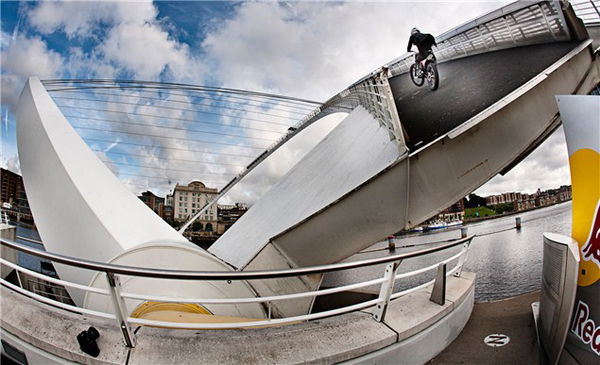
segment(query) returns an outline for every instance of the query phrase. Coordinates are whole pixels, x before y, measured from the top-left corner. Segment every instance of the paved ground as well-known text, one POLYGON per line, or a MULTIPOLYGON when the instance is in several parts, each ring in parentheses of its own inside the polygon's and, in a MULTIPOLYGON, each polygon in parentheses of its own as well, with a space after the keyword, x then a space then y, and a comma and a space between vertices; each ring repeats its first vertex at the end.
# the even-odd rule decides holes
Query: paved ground
POLYGON ((486 303, 477 303, 466 326, 457 339, 440 354, 428 364, 538 364, 538 350, 533 317, 531 309, 531 303, 539 300, 539 291, 504 300, 486 303), (484 338, 491 334, 503 334, 510 337, 510 342, 503 347, 490 347, 484 343, 484 338))
POLYGON ((550 44, 521 47, 481 54, 439 64, 440 86, 438 90, 431 92, 426 85, 418 87, 413 84, 408 73, 394 77, 390 81, 400 118, 409 136, 409 145, 411 149, 424 145, 466 121, 525 83, 574 48, 577 43, 563 42, 550 44))

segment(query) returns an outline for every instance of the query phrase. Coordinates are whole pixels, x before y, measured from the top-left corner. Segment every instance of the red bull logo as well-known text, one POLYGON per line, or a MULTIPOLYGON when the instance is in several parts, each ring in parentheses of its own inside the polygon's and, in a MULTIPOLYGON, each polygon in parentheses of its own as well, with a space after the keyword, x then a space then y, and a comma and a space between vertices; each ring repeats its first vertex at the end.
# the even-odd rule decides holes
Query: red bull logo
POLYGON ((600 198, 600 154, 594 150, 586 148, 582 148, 573 153, 569 158, 571 170, 571 176, 573 192, 572 237, 579 243, 581 258, 578 286, 591 286, 600 279, 600 224, 599 220, 600 198))
POLYGON ((561 117, 563 122, 569 157, 572 187, 572 237, 578 242, 580 255, 578 283, 574 312, 570 326, 570 331, 573 335, 567 337, 565 348, 570 350, 578 364, 597 364, 600 353, 600 284, 600 141, 600 125, 597 120, 600 113, 600 97, 596 96, 568 95, 566 96, 557 96, 561 117), (574 351, 588 347, 588 351, 574 351))
POLYGON ((589 318, 590 310, 587 304, 582 301, 579 301, 575 316, 572 325, 571 330, 576 336, 580 338, 583 343, 588 344, 597 355, 600 355, 600 327, 597 327, 593 320, 589 318))
POLYGON ((600 267, 600 206, 600 202, 596 208, 595 212, 592 226, 590 230, 590 234, 587 241, 581 249, 582 255, 583 260, 592 261, 600 267))

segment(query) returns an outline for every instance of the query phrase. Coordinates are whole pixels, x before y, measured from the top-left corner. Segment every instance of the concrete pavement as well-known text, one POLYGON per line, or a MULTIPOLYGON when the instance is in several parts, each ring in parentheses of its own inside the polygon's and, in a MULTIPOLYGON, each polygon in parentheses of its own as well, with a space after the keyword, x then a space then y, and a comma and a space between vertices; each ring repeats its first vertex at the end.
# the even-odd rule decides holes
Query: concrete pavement
POLYGON ((531 309, 531 303, 539 300, 539 291, 499 301, 483 303, 476 303, 470 319, 460 335, 442 352, 428 363, 430 364, 539 364, 539 349, 537 342, 533 317, 531 309), (508 344, 500 347, 492 347, 485 344, 483 339, 490 334, 503 334, 510 337, 508 344))

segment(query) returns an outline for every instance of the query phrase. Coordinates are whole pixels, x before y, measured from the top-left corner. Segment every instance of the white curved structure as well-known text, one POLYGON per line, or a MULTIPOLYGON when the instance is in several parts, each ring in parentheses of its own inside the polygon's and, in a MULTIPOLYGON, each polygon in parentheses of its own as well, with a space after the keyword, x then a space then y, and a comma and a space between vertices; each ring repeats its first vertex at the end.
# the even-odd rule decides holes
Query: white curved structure
MULTIPOLYGON (((495 50, 541 43, 570 41, 570 51, 545 69, 480 112, 421 146, 409 150, 388 77, 400 74, 407 64, 407 58, 402 58, 367 76, 332 98, 308 116, 288 139, 323 115, 340 110, 350 111, 350 115, 295 166, 206 252, 190 244, 129 192, 121 184, 76 134, 37 79, 30 79, 21 97, 18 115, 18 139, 22 170, 34 217, 47 248, 52 251, 104 262, 123 263, 153 267, 205 270, 258 270, 327 264, 340 261, 392 233, 418 224, 465 196, 500 172, 505 171, 525 157, 559 126, 560 121, 554 99, 555 94, 587 93, 599 82, 600 70, 585 30, 572 13, 564 12, 560 4, 550 1, 514 3, 457 28, 441 36, 439 53, 447 60, 495 50), (495 29, 493 33, 479 32, 483 24, 495 29), (187 252, 175 261, 168 252, 187 252), (520 23, 507 25, 506 17, 520 23), (513 35, 518 24, 521 37, 513 35)), ((219 292, 225 297, 257 293, 262 296, 313 290, 319 287, 322 275, 307 277, 273 279, 233 285, 207 284, 177 288, 156 282, 176 298, 178 290, 200 294, 205 290, 219 292)), ((311 310, 312 298, 273 303, 275 315, 305 314, 311 310)), ((104 284, 87 273, 57 266, 59 273, 66 279, 100 286, 104 284)), ((230 310, 236 315, 255 317, 263 314, 258 304, 230 310)), ((72 291, 77 304, 96 305, 96 299, 85 298, 72 291)), ((143 287, 154 291, 153 284, 130 282, 124 283, 139 290, 143 287)), ((248 166, 255 167, 260 157, 248 166)), ((260 156, 268 156, 273 148, 260 156)))
MULTIPOLYGON (((17 113, 18 121, 17 133, 20 162, 29 201, 38 229, 44 241, 45 248, 50 251, 107 263, 137 265, 154 268, 226 271, 231 269, 228 265, 189 242, 165 222, 129 191, 122 184, 89 148, 74 130, 54 103, 38 79, 33 77, 28 80, 21 96, 17 113)), ((166 291, 175 296, 179 293, 203 295, 208 292, 219 297, 242 296, 253 296, 254 292, 247 283, 203 283, 167 282, 151 279, 124 279, 122 289, 144 287, 148 290, 166 291)), ((106 286, 105 278, 93 278, 92 273, 57 264, 56 269, 63 279, 87 285, 106 286)), ((249 317, 261 317, 265 315, 259 304, 236 307, 219 306, 211 309, 219 314, 249 317)), ((80 291, 69 289, 76 304, 94 308, 102 308, 110 304, 109 298, 101 296, 85 299, 80 291)), ((132 302, 127 305, 131 311, 138 303, 132 302)))

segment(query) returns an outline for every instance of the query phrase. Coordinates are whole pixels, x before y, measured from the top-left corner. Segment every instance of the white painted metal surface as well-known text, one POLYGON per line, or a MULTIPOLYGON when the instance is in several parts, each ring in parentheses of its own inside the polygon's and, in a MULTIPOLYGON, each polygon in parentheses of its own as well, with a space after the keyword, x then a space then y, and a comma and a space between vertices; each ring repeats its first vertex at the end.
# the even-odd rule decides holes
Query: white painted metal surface
MULTIPOLYGON (((21 96, 17 114, 18 121, 17 132, 20 162, 29 202, 40 234, 47 250, 62 254, 102 262, 124 263, 157 268, 186 268, 227 271, 231 268, 203 250, 190 243, 123 186, 120 182, 96 156, 76 133, 48 95, 38 78, 30 78, 21 96)), ((168 288, 170 294, 179 296, 192 293, 198 295, 206 290, 212 295, 226 297, 243 295, 254 296, 254 291, 244 281, 235 285, 197 283, 191 286, 188 282, 175 283, 149 279, 130 278, 125 280, 124 288, 144 288, 142 292, 150 292, 168 288)), ((93 272, 57 264, 56 269, 62 279, 84 285, 104 286, 105 279, 93 278, 93 272)), ((94 308, 106 308, 111 302, 104 296, 84 297, 84 293, 77 289, 67 288, 76 304, 94 308)), ((259 317, 265 315, 259 305, 247 305, 239 308, 220 307, 218 313, 259 317)), ((129 310, 140 302, 129 302, 129 310)))
POLYGON ((577 150, 584 149, 591 149, 599 153, 600 139, 600 97, 596 95, 557 95, 556 99, 562 118, 568 121, 568 128, 565 128, 565 139, 568 141, 567 146, 569 156, 572 156, 577 150))
MULTIPOLYGON (((244 268, 273 237, 327 206, 376 174, 399 158, 398 144, 389 138, 388 129, 384 127, 362 107, 358 107, 302 160, 295 166, 261 199, 212 246, 209 251, 237 268, 244 268)), ((284 252, 290 263, 305 261, 307 257, 322 257, 322 250, 307 250, 299 246, 295 249, 301 257, 284 252)), ((344 250, 344 242, 333 242, 329 244, 339 250, 344 250)), ((336 262, 331 259, 323 262, 336 262)))

